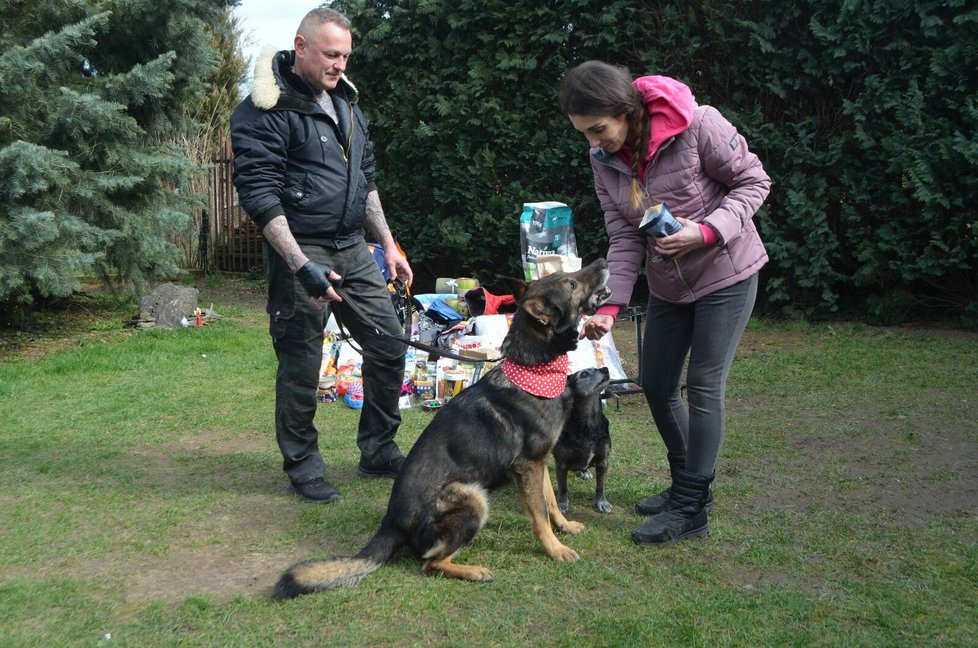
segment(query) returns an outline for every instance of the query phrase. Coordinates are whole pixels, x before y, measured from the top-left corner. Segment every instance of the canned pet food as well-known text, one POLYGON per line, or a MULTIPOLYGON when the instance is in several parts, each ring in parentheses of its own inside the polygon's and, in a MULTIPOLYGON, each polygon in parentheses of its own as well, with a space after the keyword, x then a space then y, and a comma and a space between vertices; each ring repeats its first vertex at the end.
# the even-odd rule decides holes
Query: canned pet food
POLYGON ((467 378, 466 374, 459 372, 446 371, 442 380, 442 399, 447 402, 452 398, 458 395, 463 388, 467 385, 467 378))

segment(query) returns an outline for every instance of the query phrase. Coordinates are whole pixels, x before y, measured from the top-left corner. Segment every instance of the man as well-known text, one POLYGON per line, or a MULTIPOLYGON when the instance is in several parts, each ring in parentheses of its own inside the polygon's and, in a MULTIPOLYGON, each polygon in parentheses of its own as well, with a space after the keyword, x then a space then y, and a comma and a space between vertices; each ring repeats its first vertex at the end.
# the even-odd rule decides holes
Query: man
POLYGON ((275 408, 276 436, 292 492, 308 502, 327 503, 340 499, 337 490, 325 478, 325 464, 318 447, 318 432, 314 424, 325 326, 331 307, 364 350, 362 370, 364 393, 357 440, 361 455, 357 473, 366 476, 395 477, 404 458, 393 438, 401 421, 398 404, 403 377, 405 346, 392 337, 401 331, 385 281, 364 240, 364 225, 382 246, 388 272, 409 284, 414 276, 406 259, 399 253, 388 226, 374 182, 375 160, 366 121, 357 104, 357 90, 343 74, 353 47, 350 20, 335 10, 320 8, 305 15, 294 38, 294 51, 267 52, 256 66, 254 89, 231 116, 234 178, 242 206, 263 232, 271 335, 278 361, 275 408), (336 293, 337 285, 360 307, 356 311, 336 293))

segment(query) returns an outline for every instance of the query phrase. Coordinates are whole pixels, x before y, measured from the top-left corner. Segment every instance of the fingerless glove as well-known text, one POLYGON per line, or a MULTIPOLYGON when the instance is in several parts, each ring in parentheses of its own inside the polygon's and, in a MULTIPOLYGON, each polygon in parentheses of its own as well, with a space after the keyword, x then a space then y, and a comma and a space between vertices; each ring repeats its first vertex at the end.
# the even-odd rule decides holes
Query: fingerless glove
POLYGON ((296 278, 307 292, 310 297, 323 297, 332 285, 328 278, 332 270, 328 265, 322 264, 310 259, 295 274, 296 278))

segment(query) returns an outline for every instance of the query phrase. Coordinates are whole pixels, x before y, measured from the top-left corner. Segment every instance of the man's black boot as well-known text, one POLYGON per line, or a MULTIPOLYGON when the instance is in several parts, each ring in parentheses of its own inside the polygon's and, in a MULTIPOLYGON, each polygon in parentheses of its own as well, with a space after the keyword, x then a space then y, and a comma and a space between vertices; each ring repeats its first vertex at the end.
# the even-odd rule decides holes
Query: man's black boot
POLYGON ((298 496, 304 501, 312 503, 331 503, 340 499, 340 493, 325 479, 321 477, 302 482, 297 482, 290 479, 290 491, 298 496))
POLYGON ((399 473, 405 459, 403 456, 398 456, 393 459, 376 464, 366 464, 362 458, 361 459, 356 472, 361 476, 366 477, 378 477, 395 478, 399 473))

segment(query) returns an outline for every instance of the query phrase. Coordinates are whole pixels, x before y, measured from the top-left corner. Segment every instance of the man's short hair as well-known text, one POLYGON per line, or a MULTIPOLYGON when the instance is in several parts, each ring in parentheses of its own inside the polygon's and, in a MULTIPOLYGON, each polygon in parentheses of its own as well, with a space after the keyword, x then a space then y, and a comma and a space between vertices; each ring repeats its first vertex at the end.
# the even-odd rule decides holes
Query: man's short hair
POLYGON ((343 14, 331 8, 320 7, 312 10, 307 13, 302 20, 298 28, 297 33, 307 37, 312 29, 319 27, 327 23, 333 23, 348 31, 352 31, 352 25, 349 19, 343 14))

